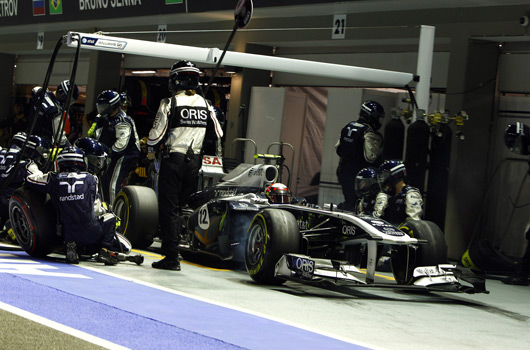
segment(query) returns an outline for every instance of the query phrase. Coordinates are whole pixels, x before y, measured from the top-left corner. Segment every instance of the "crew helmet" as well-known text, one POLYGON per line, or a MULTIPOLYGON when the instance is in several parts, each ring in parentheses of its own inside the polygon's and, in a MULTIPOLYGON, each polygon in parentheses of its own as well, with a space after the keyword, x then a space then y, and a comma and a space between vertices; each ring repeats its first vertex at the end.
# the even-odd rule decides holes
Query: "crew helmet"
POLYGON ((360 120, 365 122, 371 126, 374 130, 378 130, 381 126, 381 120, 385 117, 385 113, 384 109, 382 105, 375 101, 368 100, 363 103, 360 110, 359 117, 360 120))
POLYGON ((56 164, 59 172, 71 172, 86 171, 87 167, 84 152, 79 148, 75 146, 67 146, 61 150, 57 157, 56 164))
POLYGON ((273 183, 266 188, 265 193, 270 203, 280 204, 291 203, 291 193, 287 186, 281 183, 273 183))
POLYGON ((378 181, 377 173, 377 169, 372 167, 368 167, 360 170, 357 174, 355 180, 355 190, 357 197, 361 198, 365 197, 374 196, 378 193, 380 189, 378 181))
POLYGON ((48 158, 50 150, 50 146, 48 142, 43 138, 37 135, 31 135, 28 140, 28 141, 25 153, 26 156, 34 161, 40 167, 44 166, 48 158))
POLYGON ((100 115, 105 118, 111 115, 119 108, 122 101, 120 94, 113 90, 105 90, 99 94, 97 98, 96 103, 97 110, 100 115))
POLYGON ((504 139, 505 144, 511 152, 522 155, 530 155, 530 128, 526 125, 520 122, 517 122, 513 124, 509 124, 505 132, 504 139))
POLYGON ((86 137, 77 139, 74 145, 83 151, 85 155, 88 171, 89 172, 95 175, 101 175, 106 170, 107 166, 108 153, 105 146, 104 146, 98 141, 94 139, 86 137))
POLYGON ((406 168, 402 161, 398 160, 387 160, 382 163, 379 167, 377 171, 377 177, 378 181, 381 191, 382 191, 388 194, 393 194, 395 191, 395 185, 406 178, 406 168))
MULTIPOLYGON (((61 82, 57 88, 56 92, 56 96, 59 101, 63 103, 66 102, 67 97, 69 92, 72 87, 70 82, 69 80, 65 80, 61 82)), ((74 83, 73 87, 72 98, 72 102, 76 100, 79 96, 79 91, 78 87, 74 83)))
POLYGON ((169 88, 170 92, 175 93, 179 90, 196 90, 199 85, 199 79, 201 72, 194 63, 186 60, 182 60, 172 65, 169 75, 169 88))
POLYGON ((24 144, 26 143, 27 137, 26 133, 24 132, 17 132, 12 138, 11 143, 11 147, 13 147, 17 149, 22 149, 24 144))

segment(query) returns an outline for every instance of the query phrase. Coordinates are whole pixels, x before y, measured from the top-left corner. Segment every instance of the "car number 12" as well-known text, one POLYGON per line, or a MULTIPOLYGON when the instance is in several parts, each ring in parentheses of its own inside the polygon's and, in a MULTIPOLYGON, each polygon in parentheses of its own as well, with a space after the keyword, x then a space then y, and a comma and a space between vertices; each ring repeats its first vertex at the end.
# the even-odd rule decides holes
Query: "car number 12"
POLYGON ((208 229, 210 225, 210 221, 209 216, 207 205, 205 205, 201 207, 198 214, 198 223, 200 228, 204 230, 206 230, 208 229))

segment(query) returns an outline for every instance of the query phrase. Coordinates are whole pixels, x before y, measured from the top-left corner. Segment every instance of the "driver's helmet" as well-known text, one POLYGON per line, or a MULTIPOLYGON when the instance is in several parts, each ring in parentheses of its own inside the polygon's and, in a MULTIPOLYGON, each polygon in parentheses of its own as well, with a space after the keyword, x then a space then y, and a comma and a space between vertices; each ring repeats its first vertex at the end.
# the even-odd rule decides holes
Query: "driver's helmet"
POLYGON ((119 107, 120 109, 120 104, 122 101, 120 94, 113 90, 105 90, 99 94, 96 101, 96 105, 98 113, 104 118, 106 118, 113 114, 119 107))
POLYGON ((86 137, 77 139, 74 145, 84 152, 86 159, 88 172, 89 172, 95 175, 99 175, 103 174, 107 167, 108 154, 105 146, 104 146, 98 141, 94 139, 86 137))
POLYGON ((194 63, 186 60, 182 60, 172 65, 169 75, 169 88, 170 92, 175 93, 179 90, 196 90, 199 85, 199 79, 201 72, 194 63))
POLYGON ((522 155, 530 155, 530 128, 526 125, 520 122, 516 122, 516 123, 508 125, 508 126, 505 132, 504 139, 505 144, 511 152, 522 155))
MULTIPOLYGON (((56 96, 59 101, 63 103, 66 101, 69 92, 71 88, 71 84, 69 80, 65 80, 61 82, 57 88, 56 92, 56 96)), ((71 102, 76 101, 79 96, 79 91, 78 87, 74 83, 73 88, 72 97, 71 102)))
POLYGON ((62 149, 58 155, 56 161, 57 168, 59 172, 75 172, 86 171, 87 167, 84 153, 81 149, 75 146, 69 146, 62 149))
POLYGON ((359 119, 370 125, 374 130, 378 130, 381 126, 381 121, 385 116, 385 112, 383 106, 377 102, 368 100, 363 103, 361 107, 359 115, 359 119))
POLYGON ((48 142, 43 138, 37 135, 31 135, 28 140, 26 149, 25 154, 29 158, 33 160, 38 166, 40 168, 44 166, 48 158, 49 154, 51 148, 48 142))
POLYGON ((27 136, 25 132, 18 132, 12 137, 11 144, 11 148, 19 149, 19 150, 23 148, 23 146, 26 142, 27 138, 27 136))
POLYGON ((376 195, 380 189, 377 176, 377 169, 372 167, 368 167, 360 170, 357 174, 355 180, 355 192, 358 198, 362 198, 376 195))
POLYGON ((279 183, 273 183, 266 188, 265 193, 270 203, 277 204, 283 204, 291 202, 291 193, 287 186, 283 184, 279 183))
POLYGON ((377 177, 378 181, 381 191, 391 195, 395 193, 395 185, 401 181, 406 179, 406 168, 402 161, 398 160, 387 160, 382 163, 379 167, 377 171, 377 177))

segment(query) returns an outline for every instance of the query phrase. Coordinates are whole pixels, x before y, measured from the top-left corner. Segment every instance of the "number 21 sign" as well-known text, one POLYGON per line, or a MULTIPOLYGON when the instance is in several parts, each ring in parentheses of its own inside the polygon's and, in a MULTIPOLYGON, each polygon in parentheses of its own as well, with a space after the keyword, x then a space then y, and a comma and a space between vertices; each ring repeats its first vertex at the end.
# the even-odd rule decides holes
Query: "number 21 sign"
POLYGON ((345 37, 346 23, 346 14, 343 14, 339 15, 334 15, 332 29, 332 39, 344 39, 345 37))

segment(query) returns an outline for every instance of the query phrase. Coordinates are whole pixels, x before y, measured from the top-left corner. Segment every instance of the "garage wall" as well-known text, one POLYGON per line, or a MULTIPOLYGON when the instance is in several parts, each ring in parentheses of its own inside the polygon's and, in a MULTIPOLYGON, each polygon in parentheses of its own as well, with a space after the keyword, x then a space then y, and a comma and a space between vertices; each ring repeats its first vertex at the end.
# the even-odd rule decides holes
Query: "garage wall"
MULTIPOLYGON (((42 85, 44 81, 50 62, 51 57, 29 56, 20 56, 17 60, 17 64, 15 72, 15 84, 26 85, 42 85)), ((62 81, 70 78, 71 71, 74 63, 74 56, 58 56, 55 62, 50 80, 50 85, 57 85, 62 81)), ((75 81, 77 85, 86 85, 88 81, 89 61, 88 56, 80 56, 75 81)))

